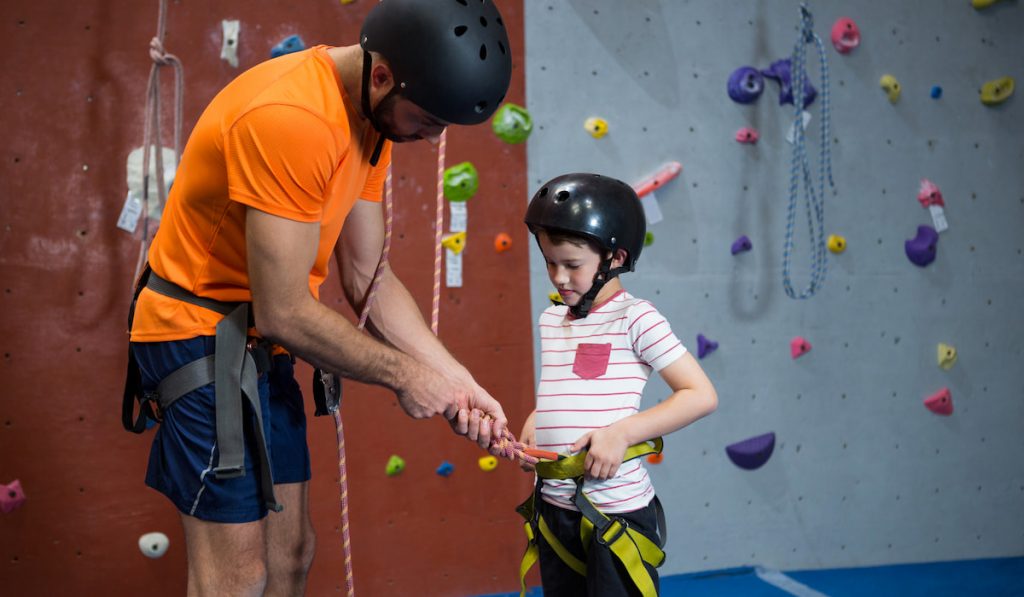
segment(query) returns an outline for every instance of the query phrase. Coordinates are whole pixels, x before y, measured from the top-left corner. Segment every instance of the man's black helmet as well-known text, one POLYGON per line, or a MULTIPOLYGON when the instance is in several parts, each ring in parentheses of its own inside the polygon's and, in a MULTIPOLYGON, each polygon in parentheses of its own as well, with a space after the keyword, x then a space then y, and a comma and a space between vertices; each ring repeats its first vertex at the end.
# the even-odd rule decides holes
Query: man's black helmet
POLYGON ((454 124, 469 125, 478 124, 488 119, 504 99, 511 77, 511 50, 503 19, 491 0, 381 0, 367 16, 361 29, 360 44, 364 50, 378 52, 389 62, 400 94, 436 117, 454 124))
POLYGON ((639 198, 631 186, 617 179, 589 173, 572 173, 556 177, 544 185, 533 197, 526 213, 525 222, 534 233, 538 227, 550 231, 559 231, 592 239, 599 246, 614 253, 619 248, 625 249, 628 256, 621 269, 632 272, 643 248, 646 231, 645 214, 639 198))

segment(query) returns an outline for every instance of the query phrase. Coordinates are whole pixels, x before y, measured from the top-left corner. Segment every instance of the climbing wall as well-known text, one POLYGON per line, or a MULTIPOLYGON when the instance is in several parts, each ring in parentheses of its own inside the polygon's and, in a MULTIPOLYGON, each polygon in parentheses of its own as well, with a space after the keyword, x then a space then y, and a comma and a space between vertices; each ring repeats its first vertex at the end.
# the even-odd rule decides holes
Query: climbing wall
MULTIPOLYGON (((27 499, 20 508, 0 515, 0 594, 185 594, 184 545, 176 511, 163 497, 142 484, 152 433, 137 437, 120 429, 119 413, 127 344, 125 322, 139 240, 115 227, 126 193, 125 158, 142 143, 149 42, 156 31, 158 2, 85 1, 62 3, 10 0, 0 4, 0 128, 7 132, 0 156, 0 354, 0 484, 19 479, 27 499), (139 551, 138 537, 153 530, 170 536, 170 550, 160 559, 148 559, 139 551)), ((516 467, 502 463, 494 473, 480 471, 476 445, 455 437, 442 421, 414 422, 403 415, 389 392, 352 383, 345 388, 344 416, 347 433, 355 586, 364 595, 480 594, 513 586, 522 530, 513 510, 532 482, 516 467), (405 472, 392 478, 384 474, 392 453, 405 459, 405 472), (434 472, 445 459, 455 466, 447 479, 434 472)), ((480 190, 468 205, 468 238, 463 257, 463 287, 442 290, 439 334, 452 351, 504 405, 511 420, 522 422, 532 397, 532 352, 527 285, 528 243, 519 223, 525 187, 525 146, 504 145, 486 126, 450 129, 447 150, 449 164, 472 160, 480 171, 480 190), (492 239, 506 230, 512 237, 511 251, 496 253, 492 239)), ((292 3, 182 0, 168 2, 166 48, 185 63, 184 132, 186 136, 209 99, 243 69, 269 58, 271 46, 296 33, 308 44, 355 44, 361 21, 373 0, 305 2, 298 11, 292 3), (224 19, 240 20, 236 67, 221 59, 224 19)), ((424 143, 396 148, 394 173, 396 212, 392 264, 428 317, 431 302, 436 150, 424 143)), ((308 402, 313 478, 310 489, 318 549, 307 593, 322 595, 344 591, 334 426, 329 418, 314 419, 308 402)), ((513 43, 514 75, 508 99, 524 104, 522 2, 498 0, 513 43)), ((332 274, 321 293, 325 302, 343 308, 337 277, 332 274)), ((170 129, 172 74, 164 73, 165 136, 170 129)), ((310 367, 301 364, 297 373, 309 398, 310 367)))
MULTIPOLYGON (((792 105, 779 106, 779 86, 769 79, 758 102, 741 106, 725 93, 730 73, 744 64, 762 69, 793 52, 799 21, 798 2, 545 0, 526 3, 527 101, 537 127, 529 145, 529 190, 565 171, 596 171, 635 183, 673 159, 683 164, 682 174, 655 193, 665 220, 650 227, 655 238, 624 283, 631 292, 656 303, 694 354, 699 332, 720 345, 700 362, 717 387, 720 403, 716 414, 667 438, 665 461, 650 471, 670 517, 667 574, 752 564, 797 569, 1006 556, 1024 554, 1024 383, 1021 300, 1024 289, 1024 105, 1019 93, 1001 105, 985 106, 978 99, 983 82, 1009 75, 1024 84, 1024 5, 1007 1, 978 12, 965 0, 813 2, 815 30, 825 41, 832 105, 831 149, 836 188, 825 195, 824 234, 845 237, 846 252, 828 255, 827 279, 814 298, 792 301, 783 291, 782 270, 792 146, 784 139, 794 117, 792 105), (909 262, 903 243, 933 219, 916 198, 923 177, 941 188, 949 229, 939 235, 935 261, 923 269, 909 262), (729 460, 725 446, 769 431, 777 434, 773 455, 761 468, 743 471, 729 460), (845 16, 854 19, 862 34, 861 46, 842 56, 828 38, 834 21, 845 16), (931 413, 922 400, 946 387, 955 406, 951 417, 931 413), (955 346, 959 360, 947 371, 936 363, 938 342, 955 346), (879 79, 892 74, 903 87, 897 103, 890 103, 879 79), (604 118, 608 135, 596 140, 583 127, 589 117, 604 118), (791 357, 790 340, 800 335, 813 348, 798 359, 791 357), (758 144, 740 144, 733 137, 744 126, 759 131, 758 144), (745 234, 752 249, 733 255, 730 246, 745 234)), ((811 275, 806 205, 801 198, 796 216, 792 271, 798 293, 811 275)), ((532 303, 535 320, 552 291, 536 248, 531 261, 532 303)), ((819 92, 807 131, 812 180, 817 184, 823 101, 819 92)), ((647 385, 646 406, 668 395, 660 378, 647 385)), ((822 90, 817 53, 810 48, 811 82, 822 90)))

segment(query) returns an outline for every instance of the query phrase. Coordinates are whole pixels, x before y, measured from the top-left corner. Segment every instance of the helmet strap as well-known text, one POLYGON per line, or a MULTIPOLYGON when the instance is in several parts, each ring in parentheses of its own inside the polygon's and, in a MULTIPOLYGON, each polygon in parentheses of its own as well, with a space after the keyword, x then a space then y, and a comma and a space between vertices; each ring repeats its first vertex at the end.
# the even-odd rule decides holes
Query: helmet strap
POLYGON ((611 266, 612 259, 610 257, 602 261, 594 277, 591 288, 584 294, 576 305, 569 307, 569 311, 575 318, 580 319, 587 317, 593 305, 593 302, 606 283, 626 269, 622 267, 612 269, 611 266))
MULTIPOLYGON (((372 68, 372 55, 364 49, 363 54, 363 62, 361 92, 361 101, 363 114, 367 118, 371 125, 378 133, 378 137, 376 145, 369 161, 371 167, 377 166, 382 151, 385 138, 381 131, 375 110, 371 108, 370 99, 370 79, 372 68)), ((393 88, 385 99, 397 91, 393 88)))

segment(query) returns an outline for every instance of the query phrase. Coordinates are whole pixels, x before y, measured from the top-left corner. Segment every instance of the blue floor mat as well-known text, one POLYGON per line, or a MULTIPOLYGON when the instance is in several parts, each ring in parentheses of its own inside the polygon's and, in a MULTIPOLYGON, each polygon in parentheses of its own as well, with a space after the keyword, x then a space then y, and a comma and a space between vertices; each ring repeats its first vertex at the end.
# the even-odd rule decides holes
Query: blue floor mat
MULTIPOLYGON (((787 576, 811 589, 830 597, 925 597, 1024 597, 1024 557, 856 568, 787 572, 787 576)), ((727 596, 750 597, 785 597, 791 594, 761 580, 752 567, 737 568, 668 576, 661 578, 661 597, 712 597, 727 596)), ((530 597, 541 597, 543 593, 538 586, 526 593, 530 597)), ((519 593, 502 593, 486 597, 515 597, 519 593)))

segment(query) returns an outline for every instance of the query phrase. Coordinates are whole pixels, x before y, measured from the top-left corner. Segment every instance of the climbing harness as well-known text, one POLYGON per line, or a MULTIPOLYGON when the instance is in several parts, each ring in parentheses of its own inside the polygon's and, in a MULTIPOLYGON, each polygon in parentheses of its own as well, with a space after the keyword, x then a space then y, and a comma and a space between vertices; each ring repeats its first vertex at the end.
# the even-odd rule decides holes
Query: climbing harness
MULTIPOLYGON (((586 563, 575 556, 557 539, 535 507, 540 498, 544 479, 573 479, 577 486, 572 502, 582 514, 580 537, 584 549, 609 549, 624 567, 633 583, 644 597, 656 597, 657 592, 652 579, 643 563, 659 568, 666 558, 663 549, 667 536, 664 512, 657 497, 654 498, 658 524, 659 543, 655 543, 637 530, 630 528, 626 520, 613 515, 609 517, 598 510, 584 492, 584 466, 587 450, 571 456, 544 460, 536 464, 537 484, 531 496, 516 509, 525 520, 524 527, 528 542, 520 567, 521 597, 526 593, 526 574, 539 557, 538 536, 542 537, 565 564, 580 575, 586 576, 586 563)), ((660 454, 663 448, 662 437, 631 446, 627 449, 623 462, 653 454, 660 454)))
POLYGON ((813 30, 813 18, 805 3, 800 6, 800 32, 792 55, 792 87, 794 98, 793 148, 791 166, 790 188, 783 255, 783 284, 786 294, 791 298, 807 299, 811 297, 823 286, 827 271, 827 259, 824 226, 825 177, 827 172, 830 189, 835 187, 832 175, 830 142, 830 96, 827 61, 823 41, 813 30), (806 45, 812 43, 817 46, 821 66, 822 88, 821 146, 820 151, 818 189, 814 187, 808 155, 803 119, 805 82, 808 78, 807 67, 806 45), (810 234, 811 252, 811 278, 807 287, 798 294, 794 291, 791 280, 791 257, 797 206, 801 177, 807 204, 807 217, 810 234))
POLYGON ((217 479, 228 479, 244 476, 244 428, 246 417, 243 400, 247 401, 255 416, 250 418, 253 434, 258 441, 261 490, 267 508, 276 511, 282 510, 274 496, 272 472, 265 439, 258 387, 258 376, 270 368, 269 343, 257 338, 247 339, 247 330, 251 322, 251 303, 229 303, 198 296, 159 276, 147 264, 137 284, 129 313, 128 328, 130 334, 138 297, 144 288, 168 297, 219 313, 224 316, 216 326, 215 353, 188 363, 165 377, 154 391, 143 391, 139 366, 130 345, 122 407, 122 424, 126 430, 136 433, 145 432, 149 419, 158 422, 177 399, 214 382, 218 460, 212 472, 217 479), (136 402, 139 410, 138 417, 133 417, 136 402))
POLYGON ((149 182, 151 153, 155 144, 156 177, 158 198, 162 206, 166 203, 166 189, 164 177, 161 124, 160 83, 160 67, 173 66, 175 77, 174 136, 175 164, 181 164, 181 137, 183 113, 184 68, 179 58, 165 50, 164 45, 166 26, 167 0, 160 0, 159 5, 157 35, 151 39, 149 53, 153 62, 148 80, 144 118, 143 153, 142 167, 143 175, 142 197, 143 229, 141 241, 140 252, 132 280, 138 280, 144 266, 149 242, 149 182))

